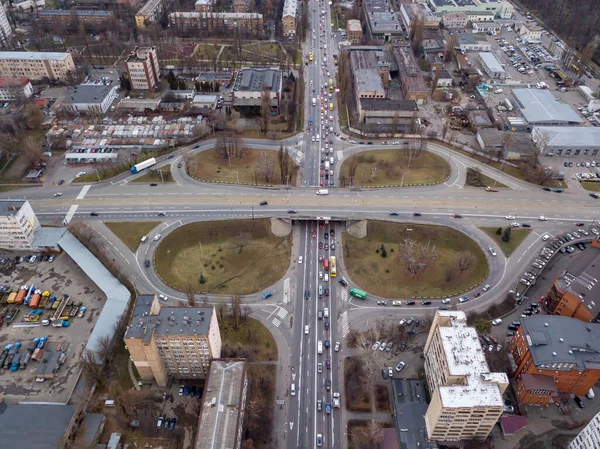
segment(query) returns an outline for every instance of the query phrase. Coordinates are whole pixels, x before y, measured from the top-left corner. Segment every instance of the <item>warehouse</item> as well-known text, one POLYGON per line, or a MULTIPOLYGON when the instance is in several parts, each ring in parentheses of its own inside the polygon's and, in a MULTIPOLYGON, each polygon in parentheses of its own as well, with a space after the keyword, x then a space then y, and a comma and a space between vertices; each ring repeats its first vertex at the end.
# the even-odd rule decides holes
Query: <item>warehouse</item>
POLYGON ((560 156, 564 157, 591 156, 597 156, 600 149, 600 128, 579 126, 575 127, 554 126, 552 127, 534 127, 531 134, 532 139, 540 151, 543 156, 560 156))
POLYGON ((497 59, 491 52, 479 52, 477 58, 482 67, 484 71, 490 78, 501 79, 506 79, 506 73, 500 62, 497 59))
MULTIPOLYGON (((581 125, 583 120, 570 105, 560 102, 549 90, 543 89, 524 88, 512 90, 515 107, 519 109, 522 116, 527 122, 529 126, 558 126, 581 125)), ((531 132, 531 127, 526 130, 531 132)))

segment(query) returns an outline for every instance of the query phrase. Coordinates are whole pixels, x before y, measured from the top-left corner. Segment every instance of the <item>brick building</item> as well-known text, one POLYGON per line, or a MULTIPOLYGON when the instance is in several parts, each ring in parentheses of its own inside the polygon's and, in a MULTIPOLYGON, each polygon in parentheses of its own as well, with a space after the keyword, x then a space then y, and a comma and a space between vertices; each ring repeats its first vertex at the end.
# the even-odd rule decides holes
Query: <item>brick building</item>
POLYGON ((125 61, 129 76, 132 90, 147 90, 151 92, 156 89, 160 90, 160 72, 157 54, 156 47, 136 47, 125 61))
POLYGON ((600 324, 584 322, 570 317, 546 315, 538 315, 522 319, 520 327, 511 341, 509 357, 514 377, 517 383, 517 395, 520 402, 525 405, 548 405, 571 397, 571 395, 584 396, 600 378, 600 324))

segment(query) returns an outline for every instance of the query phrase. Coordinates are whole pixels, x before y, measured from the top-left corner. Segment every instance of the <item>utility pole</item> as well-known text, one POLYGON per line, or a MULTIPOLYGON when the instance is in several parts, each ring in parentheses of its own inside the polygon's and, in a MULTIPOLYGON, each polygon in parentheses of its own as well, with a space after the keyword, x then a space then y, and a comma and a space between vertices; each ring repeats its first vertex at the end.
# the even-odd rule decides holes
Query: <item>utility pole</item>
POLYGON ((97 175, 98 181, 99 182, 101 182, 100 175, 99 176, 99 172, 96 168, 95 171, 97 175))
POLYGON ((202 245, 200 240, 199 243, 200 248, 201 252, 201 256, 203 260, 204 258, 202 245))
POLYGON ((159 173, 161 178, 161 182, 164 183, 164 180, 162 170, 158 170, 159 173))

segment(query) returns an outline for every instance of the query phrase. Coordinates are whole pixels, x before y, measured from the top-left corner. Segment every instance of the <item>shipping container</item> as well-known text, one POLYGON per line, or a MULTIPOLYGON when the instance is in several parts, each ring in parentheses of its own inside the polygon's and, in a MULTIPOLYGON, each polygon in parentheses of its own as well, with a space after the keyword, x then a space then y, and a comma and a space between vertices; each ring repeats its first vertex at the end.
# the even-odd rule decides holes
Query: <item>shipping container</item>
POLYGON ((39 304, 41 297, 42 296, 38 294, 34 294, 31 299, 29 305, 30 308, 37 308, 39 304))
POLYGON ((7 303, 10 304, 14 304, 16 301, 17 296, 17 292, 13 292, 8 296, 7 303))
POLYGON ((17 294, 15 301, 16 304, 23 304, 24 299, 27 293, 27 290, 23 289, 21 289, 17 294))

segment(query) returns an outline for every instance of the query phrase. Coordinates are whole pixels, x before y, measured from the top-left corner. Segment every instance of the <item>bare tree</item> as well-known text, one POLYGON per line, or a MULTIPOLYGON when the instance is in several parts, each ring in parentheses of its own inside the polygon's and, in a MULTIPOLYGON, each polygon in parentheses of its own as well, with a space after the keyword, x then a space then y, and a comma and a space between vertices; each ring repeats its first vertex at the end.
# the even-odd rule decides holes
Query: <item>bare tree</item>
POLYGON ((84 374, 90 383, 93 384, 103 385, 105 381, 104 373, 98 357, 96 353, 89 349, 84 349, 79 362, 79 366, 82 368, 84 374))
POLYGON ((261 150, 258 154, 256 162, 255 170, 257 175, 261 175, 267 183, 271 182, 275 176, 275 161, 273 155, 267 150, 261 150))
POLYGON ((423 17, 419 15, 413 19, 411 26, 411 46, 415 55, 419 57, 423 45, 425 26, 423 17))
POLYGON ((239 253, 242 253, 243 248, 247 246, 251 243, 252 239, 252 234, 248 232, 240 232, 236 235, 235 240, 235 246, 239 249, 239 253))
POLYGON ((399 112, 400 111, 396 110, 393 115, 391 125, 391 133, 390 137, 393 137, 396 133, 398 128, 399 120, 399 112))
POLYGON ((458 34, 454 34, 447 37, 445 49, 444 54, 444 62, 451 62, 453 58, 454 52, 458 44, 458 34))
POLYGON ((32 136, 28 136, 22 140, 20 144, 22 153, 28 160, 31 164, 36 165, 41 161, 42 157, 41 145, 37 139, 32 136))
POLYGON ((427 269, 436 260, 439 255, 437 248, 429 243, 425 244, 411 239, 405 239, 400 251, 400 262, 404 265, 406 270, 413 278, 417 276, 427 269))
POLYGON ((271 95, 270 90, 267 84, 265 83, 261 94, 260 115, 260 122, 261 132, 265 135, 268 131, 269 123, 270 119, 271 105, 271 95))
POLYGON ((476 259, 474 255, 469 251, 461 251, 457 257, 457 267, 461 274, 469 269, 475 265, 476 259))
POLYGON ((25 124, 28 129, 38 129, 44 119, 44 116, 41 110, 35 103, 30 103, 25 106, 23 113, 23 119, 25 124))
POLYGON ((231 116, 232 128, 236 133, 241 134, 243 130, 242 124, 241 121, 241 115, 238 111, 234 110, 231 112, 231 116))
POLYGON ((186 295, 189 307, 194 307, 196 306, 196 302, 195 295, 193 290, 190 285, 190 288, 186 291, 186 295))
POLYGON ((432 80, 431 95, 437 89, 439 80, 441 75, 441 69, 439 69, 434 71, 434 75, 432 80))
POLYGON ((352 155, 349 160, 348 171, 348 173, 350 185, 352 185, 355 177, 356 176, 356 172, 360 162, 359 157, 356 155, 352 155))
POLYGON ((242 318, 242 301, 241 297, 237 295, 230 296, 231 316, 231 320, 233 327, 235 330, 239 329, 242 318))

